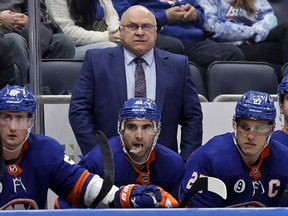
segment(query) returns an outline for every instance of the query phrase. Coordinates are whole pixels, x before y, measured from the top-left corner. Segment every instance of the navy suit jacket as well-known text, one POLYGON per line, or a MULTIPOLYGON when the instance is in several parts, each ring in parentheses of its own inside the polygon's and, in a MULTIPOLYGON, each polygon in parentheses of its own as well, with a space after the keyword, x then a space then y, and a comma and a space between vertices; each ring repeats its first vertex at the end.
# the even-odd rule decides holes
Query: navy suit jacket
MULTIPOLYGON (((69 111, 69 120, 83 155, 89 152, 97 143, 95 139, 95 130, 102 130, 108 138, 117 135, 117 130, 118 114, 124 103, 127 99, 127 85, 126 80, 124 60, 124 52, 122 46, 112 48, 88 50, 72 94, 69 111)), ((200 103, 197 92, 191 78, 188 59, 186 56, 174 54, 155 48, 154 51, 156 66, 156 103, 161 113, 161 131, 158 142, 177 152, 178 152, 177 135, 178 124, 181 125, 181 140, 180 149, 183 160, 186 161, 192 151, 202 145, 202 112, 200 103)))

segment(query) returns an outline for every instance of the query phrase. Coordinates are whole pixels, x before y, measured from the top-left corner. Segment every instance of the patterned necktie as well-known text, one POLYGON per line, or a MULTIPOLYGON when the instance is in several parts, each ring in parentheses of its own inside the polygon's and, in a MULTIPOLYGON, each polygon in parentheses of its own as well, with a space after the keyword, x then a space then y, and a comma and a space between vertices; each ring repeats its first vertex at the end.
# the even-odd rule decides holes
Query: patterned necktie
POLYGON ((146 98, 146 86, 145 75, 144 70, 142 64, 145 60, 137 57, 134 60, 136 64, 135 75, 135 97, 139 97, 146 98))

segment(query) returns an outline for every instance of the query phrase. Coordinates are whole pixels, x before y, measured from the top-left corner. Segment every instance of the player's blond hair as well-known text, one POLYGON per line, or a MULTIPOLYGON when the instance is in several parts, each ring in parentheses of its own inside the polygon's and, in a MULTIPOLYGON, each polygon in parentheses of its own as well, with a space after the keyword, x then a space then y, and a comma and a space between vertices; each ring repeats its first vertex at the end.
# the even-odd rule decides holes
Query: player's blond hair
POLYGON ((254 0, 234 0, 233 4, 232 5, 237 8, 238 7, 242 7, 247 10, 247 11, 250 15, 254 14, 254 16, 256 12, 256 8, 254 0))

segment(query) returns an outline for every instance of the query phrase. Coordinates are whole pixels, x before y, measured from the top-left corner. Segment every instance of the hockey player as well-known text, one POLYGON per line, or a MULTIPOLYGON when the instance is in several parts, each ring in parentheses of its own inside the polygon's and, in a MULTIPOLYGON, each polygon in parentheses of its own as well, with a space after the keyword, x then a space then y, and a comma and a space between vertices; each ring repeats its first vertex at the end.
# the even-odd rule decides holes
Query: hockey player
POLYGON ((184 198, 188 190, 198 177, 205 176, 209 176, 219 178, 226 184, 227 190, 227 199, 225 200, 213 193, 206 191, 197 194, 192 197, 187 207, 220 207, 235 206, 239 207, 243 206, 260 206, 275 207, 279 206, 284 189, 288 182, 288 170, 282 166, 288 163, 288 148, 277 142, 269 140, 275 126, 276 111, 272 97, 266 93, 254 91, 247 91, 236 105, 235 113, 233 120, 234 133, 228 133, 214 137, 193 153, 187 161, 185 174, 181 186, 181 193, 180 201, 184 198))
MULTIPOLYGON (((0 205, 1 209, 44 209, 47 197, 47 192, 49 188, 61 197, 72 203, 76 206, 84 206, 89 207, 96 197, 97 197, 102 186, 103 180, 98 175, 89 173, 87 170, 76 164, 65 155, 59 142, 49 137, 39 134, 30 133, 33 123, 36 106, 36 101, 28 88, 19 86, 6 86, 0 92, 0 131, 6 168, 0 181, 0 205)), ((177 206, 177 201, 169 194, 158 187, 153 185, 149 187, 145 186, 129 185, 120 190, 114 185, 102 201, 102 203, 111 206, 120 207, 168 207, 177 206)))
MULTIPOLYGON (((119 111, 118 130, 119 135, 108 140, 112 150, 115 167, 115 175, 114 184, 119 187, 129 184, 138 184, 145 185, 154 184, 159 186, 171 194, 178 199, 179 188, 181 180, 184 174, 184 162, 178 154, 157 142, 161 127, 160 117, 160 113, 154 101, 150 99, 142 98, 130 98, 125 102, 123 108, 119 111)), ((103 173, 102 157, 98 144, 94 149, 82 158, 79 164, 93 173, 98 173, 101 177, 103 173)), ((61 200, 56 206, 63 208, 68 208, 61 200)))
POLYGON ((279 119, 281 127, 282 125, 282 130, 278 130, 274 131, 271 137, 271 139, 276 140, 282 143, 288 147, 288 75, 284 77, 278 87, 278 100, 280 112, 279 119))

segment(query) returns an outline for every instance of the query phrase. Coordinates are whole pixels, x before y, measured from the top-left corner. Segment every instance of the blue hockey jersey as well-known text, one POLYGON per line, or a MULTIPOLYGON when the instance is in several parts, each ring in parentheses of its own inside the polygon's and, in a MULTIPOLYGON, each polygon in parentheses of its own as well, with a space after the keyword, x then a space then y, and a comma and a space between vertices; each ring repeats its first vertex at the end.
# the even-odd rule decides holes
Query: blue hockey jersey
MULTIPOLYGON (((115 171, 114 184, 119 187, 124 185, 131 184, 139 184, 143 185, 150 184, 154 184, 161 187, 166 191, 173 195, 174 197, 178 197, 178 194, 180 183, 184 174, 184 164, 182 158, 178 154, 164 146, 160 144, 156 144, 150 158, 147 162, 147 172, 142 172, 132 166, 125 154, 120 143, 120 136, 109 139, 109 143, 111 147, 113 155, 114 161, 115 171)), ((102 178, 103 172, 102 157, 101 152, 99 146, 97 146, 78 163, 87 169, 92 173, 98 173, 102 178)))
POLYGON ((261 154, 260 159, 257 165, 251 166, 245 163, 241 158, 240 154, 233 141, 234 133, 228 133, 214 137, 205 144, 196 150, 187 161, 185 174, 181 184, 180 201, 184 198, 191 185, 199 176, 209 176, 221 179, 225 184, 227 188, 227 199, 225 200, 213 192, 204 191, 195 195, 190 199, 189 206, 194 207, 224 207, 254 201, 259 202, 268 207, 278 207, 285 187, 288 182, 288 169, 286 165, 288 164, 288 148, 277 142, 272 141, 264 148, 261 154))
POLYGON ((288 134, 281 130, 277 130, 273 132, 271 136, 271 139, 274 140, 275 140, 283 144, 287 147, 288 147, 288 134))
POLYGON ((69 159, 67 155, 66 157, 61 146, 56 140, 43 135, 31 133, 28 139, 24 144, 19 159, 9 163, 6 160, 6 168, 0 181, 0 207, 3 209, 44 209, 47 199, 47 193, 49 188, 61 197, 66 198, 71 202, 78 206, 83 205, 84 195, 86 187, 93 175, 78 165, 71 165, 75 163, 69 159))
MULTIPOLYGON (((113 155, 115 176, 114 177, 114 185, 118 186, 118 187, 130 184, 138 184, 142 185, 153 184, 162 187, 166 191, 173 195, 177 200, 179 193, 179 188, 182 178, 184 174, 184 163, 180 155, 160 144, 156 144, 150 158, 147 162, 146 171, 141 171, 134 167, 129 161, 129 159, 124 152, 121 145, 119 136, 115 136, 117 137, 110 138, 109 141, 113 155)), ((100 149, 98 145, 86 155, 82 158, 79 164, 87 169, 92 173, 98 173, 102 178, 103 174, 103 170, 102 157, 100 149)), ((59 199, 56 205, 59 208, 67 208, 71 207, 61 199, 59 199)))

